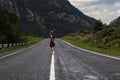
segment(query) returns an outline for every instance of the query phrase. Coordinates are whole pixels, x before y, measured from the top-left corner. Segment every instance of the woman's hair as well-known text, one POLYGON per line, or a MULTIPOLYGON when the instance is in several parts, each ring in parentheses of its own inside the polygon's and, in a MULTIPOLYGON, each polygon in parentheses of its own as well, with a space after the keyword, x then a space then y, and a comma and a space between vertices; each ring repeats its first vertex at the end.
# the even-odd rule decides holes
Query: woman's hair
POLYGON ((50 31, 50 35, 54 35, 53 31, 50 31))

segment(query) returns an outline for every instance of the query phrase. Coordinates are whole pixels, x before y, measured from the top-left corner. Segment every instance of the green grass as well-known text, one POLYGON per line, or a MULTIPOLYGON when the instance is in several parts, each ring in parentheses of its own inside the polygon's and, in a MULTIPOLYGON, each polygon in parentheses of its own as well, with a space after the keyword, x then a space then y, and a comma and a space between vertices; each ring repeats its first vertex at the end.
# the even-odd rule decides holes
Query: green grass
POLYGON ((31 45, 35 44, 41 41, 42 40, 44 39, 39 37, 34 37, 28 36, 28 39, 31 43, 31 45))
POLYGON ((42 39, 43 41, 43 38, 35 37, 27 36, 28 41, 32 43, 21 46, 18 46, 6 48, 2 48, 0 51, 0 54, 2 54, 10 52, 14 52, 16 50, 23 49, 31 46, 41 41, 42 39))
POLYGON ((97 45, 93 44, 90 42, 86 42, 81 40, 77 40, 65 38, 61 38, 64 40, 76 46, 89 50, 101 53, 115 56, 120 56, 120 48, 110 48, 106 49, 98 48, 97 45))

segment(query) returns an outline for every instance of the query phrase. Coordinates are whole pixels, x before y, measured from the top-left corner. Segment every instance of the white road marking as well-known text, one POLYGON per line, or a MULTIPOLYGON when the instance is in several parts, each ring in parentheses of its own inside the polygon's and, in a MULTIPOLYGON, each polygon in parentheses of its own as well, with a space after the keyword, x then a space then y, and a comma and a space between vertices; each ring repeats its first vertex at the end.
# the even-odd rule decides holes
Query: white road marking
POLYGON ((90 75, 85 75, 83 80, 99 80, 96 76, 90 75))
POLYGON ((84 51, 93 53, 94 54, 106 57, 118 60, 120 60, 120 58, 115 57, 113 56, 107 55, 100 53, 99 53, 92 51, 81 48, 73 45, 63 40, 62 41, 71 46, 84 51))
POLYGON ((8 57, 17 53, 24 51, 33 47, 42 42, 41 40, 40 42, 30 47, 23 49, 19 51, 17 51, 13 53, 11 53, 7 55, 1 56, 0 59, 7 57, 8 57))
POLYGON ((51 62, 50 73, 49 80, 55 80, 55 73, 54 60, 54 51, 53 54, 51 57, 51 62))

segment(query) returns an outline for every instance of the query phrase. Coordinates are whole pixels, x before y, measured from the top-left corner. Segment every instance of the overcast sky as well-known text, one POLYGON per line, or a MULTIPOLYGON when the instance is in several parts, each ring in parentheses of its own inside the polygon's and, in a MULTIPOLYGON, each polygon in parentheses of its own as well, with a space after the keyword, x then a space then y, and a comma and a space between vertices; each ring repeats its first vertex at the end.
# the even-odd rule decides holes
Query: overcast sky
POLYGON ((103 23, 107 23, 107 24, 119 16, 120 16, 120 0, 69 0, 71 3, 73 5, 85 14, 92 17, 96 19, 101 19, 103 23))

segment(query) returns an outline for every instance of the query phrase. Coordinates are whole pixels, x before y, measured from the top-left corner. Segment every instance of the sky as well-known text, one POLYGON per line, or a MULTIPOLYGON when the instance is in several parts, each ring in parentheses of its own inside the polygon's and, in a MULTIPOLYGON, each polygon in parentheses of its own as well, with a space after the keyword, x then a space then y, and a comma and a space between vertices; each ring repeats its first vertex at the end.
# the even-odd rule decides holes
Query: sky
POLYGON ((69 0, 71 4, 77 8, 85 14, 98 20, 99 19, 101 19, 103 23, 109 24, 111 21, 115 19, 119 16, 120 16, 120 0, 69 0))

